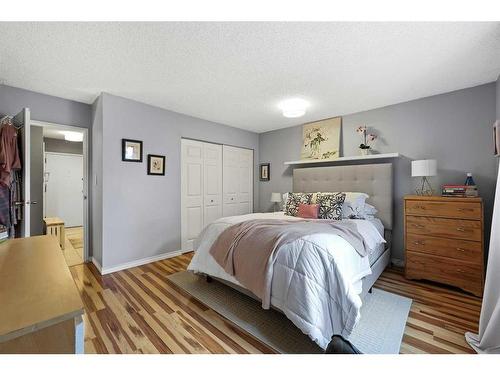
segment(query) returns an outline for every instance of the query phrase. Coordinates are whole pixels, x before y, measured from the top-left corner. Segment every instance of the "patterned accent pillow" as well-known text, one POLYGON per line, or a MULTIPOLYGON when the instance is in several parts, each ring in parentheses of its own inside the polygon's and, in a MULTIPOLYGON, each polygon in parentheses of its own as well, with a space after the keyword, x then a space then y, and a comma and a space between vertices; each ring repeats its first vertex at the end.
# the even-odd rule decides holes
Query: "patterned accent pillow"
POLYGON ((320 205, 318 218, 323 219, 338 220, 342 220, 342 209, 343 205, 346 195, 345 193, 316 193, 316 203, 320 205))
POLYGON ((300 204, 310 204, 312 199, 312 193, 288 193, 288 198, 286 204, 285 215, 292 216, 297 216, 299 205, 300 204))

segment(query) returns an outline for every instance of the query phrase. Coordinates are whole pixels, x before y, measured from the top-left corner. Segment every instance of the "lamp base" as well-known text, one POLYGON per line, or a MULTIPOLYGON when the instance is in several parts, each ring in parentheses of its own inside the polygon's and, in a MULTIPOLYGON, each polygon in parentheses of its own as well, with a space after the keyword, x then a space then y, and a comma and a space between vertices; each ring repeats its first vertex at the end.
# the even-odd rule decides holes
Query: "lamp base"
POLYGON ((421 187, 416 189, 416 194, 422 196, 432 196, 434 193, 434 191, 428 180, 426 176, 422 177, 421 187))

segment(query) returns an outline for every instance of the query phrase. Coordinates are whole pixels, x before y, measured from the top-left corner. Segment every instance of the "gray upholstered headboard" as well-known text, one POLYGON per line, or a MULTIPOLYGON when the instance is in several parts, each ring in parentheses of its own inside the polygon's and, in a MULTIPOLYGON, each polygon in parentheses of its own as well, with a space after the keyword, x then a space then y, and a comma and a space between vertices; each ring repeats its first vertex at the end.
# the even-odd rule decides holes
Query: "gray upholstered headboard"
POLYGON ((349 191, 354 192, 364 192, 370 196, 367 202, 375 206, 378 211, 376 216, 380 218, 383 223, 385 228, 391 230, 393 221, 393 190, 392 167, 392 163, 373 164, 302 168, 296 168, 293 172, 293 192, 345 192, 349 191))

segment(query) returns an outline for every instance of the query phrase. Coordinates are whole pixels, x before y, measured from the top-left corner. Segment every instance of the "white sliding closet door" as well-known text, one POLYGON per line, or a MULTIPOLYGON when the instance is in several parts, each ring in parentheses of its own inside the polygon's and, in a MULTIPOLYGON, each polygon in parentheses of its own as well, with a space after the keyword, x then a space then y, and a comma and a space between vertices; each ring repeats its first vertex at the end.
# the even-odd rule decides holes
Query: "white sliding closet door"
POLYGON ((222 146, 214 144, 191 140, 181 139, 181 146, 181 243, 182 251, 192 250, 194 241, 205 226, 222 216, 222 146))
POLYGON ((222 146, 208 143, 203 143, 204 153, 204 214, 203 227, 222 217, 222 146))
POLYGON ((246 214, 253 212, 253 150, 251 150, 223 145, 223 216, 232 216, 246 214))
POLYGON ((182 139, 181 144, 181 169, 181 232, 182 250, 192 250, 194 241, 202 229, 203 223, 203 143, 200 142, 182 139))

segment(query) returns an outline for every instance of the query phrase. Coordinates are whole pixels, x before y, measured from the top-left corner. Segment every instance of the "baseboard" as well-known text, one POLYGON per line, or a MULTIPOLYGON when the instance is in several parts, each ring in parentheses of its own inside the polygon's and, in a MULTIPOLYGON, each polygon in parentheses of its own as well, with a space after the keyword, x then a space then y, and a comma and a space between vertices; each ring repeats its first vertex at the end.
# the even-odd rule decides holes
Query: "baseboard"
POLYGON ((91 260, 94 265, 98 270, 102 275, 102 268, 100 263, 93 257, 91 257, 91 260))
POLYGON ((392 265, 396 266, 397 267, 404 268, 405 264, 404 260, 396 258, 392 258, 391 261, 392 265))
POLYGON ((178 250, 157 255, 140 259, 110 267, 103 267, 92 257, 92 261, 96 266, 101 274, 102 275, 108 274, 126 269, 135 267, 154 262, 174 257, 178 256, 191 251, 191 250, 184 251, 182 250, 178 250))

